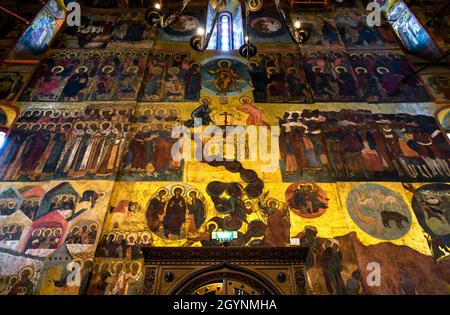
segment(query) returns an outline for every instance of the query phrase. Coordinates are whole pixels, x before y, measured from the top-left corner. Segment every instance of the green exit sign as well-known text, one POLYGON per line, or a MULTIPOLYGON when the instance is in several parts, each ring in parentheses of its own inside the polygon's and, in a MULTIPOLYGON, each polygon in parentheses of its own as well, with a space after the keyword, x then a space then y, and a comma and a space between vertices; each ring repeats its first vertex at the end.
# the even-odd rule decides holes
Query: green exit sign
POLYGON ((219 232, 212 232, 212 236, 211 236, 213 240, 224 241, 230 241, 234 239, 237 239, 238 236, 237 231, 221 231, 219 232))

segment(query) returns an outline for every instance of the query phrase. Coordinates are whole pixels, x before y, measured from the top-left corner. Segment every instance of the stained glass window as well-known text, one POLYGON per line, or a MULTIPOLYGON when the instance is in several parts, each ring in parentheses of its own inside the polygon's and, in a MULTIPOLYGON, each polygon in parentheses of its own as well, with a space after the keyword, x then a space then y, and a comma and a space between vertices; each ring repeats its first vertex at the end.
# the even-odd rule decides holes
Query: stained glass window
POLYGON ((231 16, 229 13, 225 12, 226 13, 223 13, 219 16, 217 30, 218 28, 218 35, 217 39, 218 41, 217 45, 218 49, 224 51, 228 51, 233 49, 233 43, 232 36, 233 38, 232 25, 231 16))

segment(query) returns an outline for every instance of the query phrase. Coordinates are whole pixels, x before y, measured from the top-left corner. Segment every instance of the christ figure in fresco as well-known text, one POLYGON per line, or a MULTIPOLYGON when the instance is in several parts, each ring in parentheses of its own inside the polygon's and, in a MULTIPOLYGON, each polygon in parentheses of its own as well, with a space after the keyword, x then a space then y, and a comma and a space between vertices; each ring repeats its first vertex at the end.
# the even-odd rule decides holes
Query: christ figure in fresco
POLYGON ((218 93, 217 94, 221 94, 225 95, 229 92, 233 91, 237 87, 237 80, 239 79, 239 75, 231 68, 231 62, 225 60, 219 61, 219 68, 215 70, 208 70, 208 73, 215 76, 215 79, 213 80, 213 84, 216 89, 218 93))

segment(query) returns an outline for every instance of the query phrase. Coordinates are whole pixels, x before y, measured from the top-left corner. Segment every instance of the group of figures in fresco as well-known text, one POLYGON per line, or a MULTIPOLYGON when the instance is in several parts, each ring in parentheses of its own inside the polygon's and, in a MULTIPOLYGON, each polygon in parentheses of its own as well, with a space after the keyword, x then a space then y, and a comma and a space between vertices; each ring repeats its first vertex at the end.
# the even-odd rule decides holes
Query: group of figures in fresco
POLYGON ((305 177, 320 180, 398 180, 398 178, 410 180, 427 180, 431 181, 442 180, 448 180, 450 173, 448 157, 449 153, 449 146, 445 134, 441 131, 433 117, 402 114, 395 115, 381 114, 374 114, 369 111, 363 111, 343 110, 339 112, 330 112, 306 110, 302 112, 286 112, 279 122, 281 129, 280 141, 281 165, 283 177, 286 181, 305 177))
POLYGON ((55 52, 39 66, 21 97, 21 101, 45 101, 49 102, 62 101, 85 101, 89 100, 104 101, 119 100, 123 101, 136 100, 142 78, 144 74, 147 58, 147 52, 141 51, 117 51, 113 50, 105 51, 68 51, 55 52))
POLYGON ((63 182, 46 189, 46 185, 39 184, 24 186, 20 188, 15 186, 2 186, 0 193, 0 203, 8 202, 13 206, 8 213, 1 213, 0 218, 0 257, 2 261, 0 280, 0 294, 27 294, 53 292, 63 292, 58 290, 67 288, 69 270, 80 267, 82 281, 65 293, 79 293, 85 292, 89 274, 92 270, 92 260, 100 233, 101 224, 99 220, 104 214, 103 209, 99 209, 98 205, 104 202, 105 192, 86 190, 79 192, 68 182, 63 182), (23 206, 38 201, 32 212, 23 206))
POLYGON ((179 120, 177 108, 161 108, 157 111, 147 110, 133 112, 128 108, 110 110, 88 107, 82 110, 35 109, 25 111, 18 119, 1 151, 1 177, 4 181, 41 180, 48 178, 111 178, 117 173, 123 161, 120 176, 134 175, 147 178, 164 177, 176 179, 180 177, 182 172, 180 163, 172 160, 171 153, 172 144, 178 139, 172 139, 170 133, 175 123, 179 120))
POLYGON ((200 95, 201 83, 200 65, 193 60, 189 53, 156 53, 151 56, 147 64, 147 70, 140 99, 142 101, 197 101, 200 95))
MULTIPOLYGON (((200 119, 201 125, 221 125, 216 103, 237 97, 234 115, 242 115, 245 125, 268 126, 267 108, 254 103, 361 102, 429 102, 433 98, 440 101, 449 99, 447 74, 434 74, 421 78, 429 86, 426 90, 404 56, 387 24, 374 28, 367 27, 362 14, 354 8, 356 0, 335 5, 340 8, 352 8, 352 12, 339 10, 334 14, 301 13, 299 18, 312 35, 303 52, 263 52, 248 60, 229 55, 201 58, 189 52, 135 50, 151 48, 155 36, 145 23, 143 14, 83 11, 82 26, 65 29, 53 47, 68 49, 50 53, 40 64, 25 89, 26 75, 20 72, 1 72, 0 77, 0 100, 27 102, 106 102, 88 106, 69 104, 64 109, 46 104, 26 107, 12 128, 0 152, 0 290, 0 294, 97 294, 118 295, 142 293, 145 277, 144 248, 150 246, 219 246, 220 242, 212 238, 213 232, 232 231, 238 235, 228 246, 279 247, 298 245, 310 248, 306 261, 307 281, 312 294, 408 293, 445 292, 433 258, 413 249, 421 246, 422 229, 435 260, 442 266, 450 253, 450 186, 437 181, 448 182, 450 175, 450 146, 433 117, 403 114, 377 114, 367 110, 352 111, 294 110, 292 104, 278 111, 281 131, 279 141, 281 182, 235 161, 198 161, 207 170, 227 175, 214 179, 191 180, 192 173, 203 172, 184 161, 175 161, 170 152, 177 139, 170 137, 173 126, 197 127, 193 119, 200 119), (371 260, 391 267, 384 273, 382 288, 369 288, 365 285, 366 267, 371 260), (174 102, 199 102, 187 121, 183 106, 174 102), (113 101, 166 102, 162 104, 117 105, 113 101), (80 282, 71 286, 70 273, 80 270, 80 282), (427 277, 426 282, 414 275, 419 268, 427 277), (385 181, 390 183, 334 183, 385 181), (397 240, 408 246, 398 246, 391 242, 397 240), (342 187, 348 184, 350 188, 344 195, 342 187), (54 179, 75 181, 53 183, 54 179)), ((257 43, 292 43, 282 22, 274 13, 251 14, 251 38, 257 43)), ((33 21, 32 33, 25 33, 23 49, 39 53, 60 26, 48 7, 42 19, 33 21)), ((168 29, 159 31, 160 39, 187 41, 203 21, 200 16, 202 12, 186 12, 168 29)), ((394 26, 406 45, 410 45, 412 19, 405 14, 394 26)), ((10 119, 7 112, 0 112, 0 123, 3 128, 10 119)), ((225 113, 224 126, 234 124, 225 113)))
MULTIPOLYGON (((190 53, 155 53, 148 57, 146 52, 134 51, 125 52, 93 50, 89 52, 79 52, 61 51, 42 63, 20 98, 23 101, 109 101, 114 100, 152 102, 163 101, 167 102, 198 101, 202 89, 214 95, 229 96, 239 95, 253 88, 254 101, 258 103, 291 102, 301 103, 314 101, 323 102, 406 102, 410 101, 423 102, 432 100, 414 72, 404 55, 396 51, 338 51, 310 50, 300 53, 261 53, 247 61, 234 57, 216 57, 205 60, 201 63, 194 60, 190 53)), ((9 85, 9 95, 12 87, 4 78, 5 84, 9 85)))

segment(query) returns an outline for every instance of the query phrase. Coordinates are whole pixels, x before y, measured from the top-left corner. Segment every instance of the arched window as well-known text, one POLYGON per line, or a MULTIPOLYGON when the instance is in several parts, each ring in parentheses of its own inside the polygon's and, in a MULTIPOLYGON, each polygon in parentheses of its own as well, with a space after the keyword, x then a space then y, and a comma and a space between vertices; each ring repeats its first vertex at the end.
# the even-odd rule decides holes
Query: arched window
POLYGON ((0 149, 2 148, 5 141, 6 136, 6 132, 2 131, 0 131, 0 149))
POLYGON ((233 43, 233 25, 232 18, 231 14, 227 12, 224 12, 219 15, 217 29, 218 33, 217 40, 217 48, 220 50, 225 51, 234 50, 233 43))

